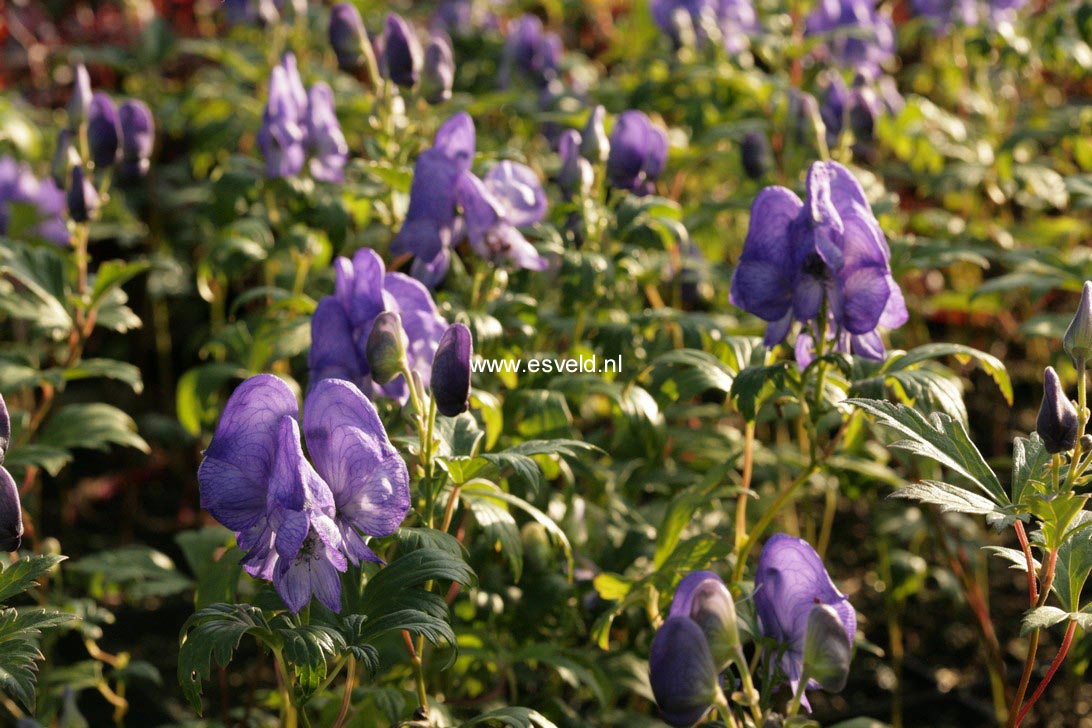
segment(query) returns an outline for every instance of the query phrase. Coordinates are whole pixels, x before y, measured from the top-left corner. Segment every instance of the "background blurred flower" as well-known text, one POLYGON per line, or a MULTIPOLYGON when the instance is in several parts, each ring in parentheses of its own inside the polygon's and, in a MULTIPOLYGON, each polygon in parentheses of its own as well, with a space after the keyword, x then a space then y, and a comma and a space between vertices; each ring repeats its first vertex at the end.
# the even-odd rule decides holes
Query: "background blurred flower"
POLYGON ((417 83, 423 59, 421 45, 413 26, 398 14, 392 13, 387 16, 383 46, 384 68, 388 77, 397 85, 406 88, 413 88, 417 83))
POLYGON ((470 172, 461 173, 456 185, 456 198, 462 211, 468 238, 473 249, 486 260, 497 263, 504 259, 510 260, 518 267, 536 270, 545 269, 547 262, 516 227, 537 223, 545 213, 545 194, 534 173, 527 167, 510 162, 503 162, 490 171, 484 182, 470 172))
POLYGON ((155 138, 155 123, 151 111, 145 103, 139 100, 129 99, 121 104, 118 111, 121 134, 121 159, 120 170, 124 178, 143 177, 148 171, 155 138))
MULTIPOLYGON (((7 155, 0 158, 0 234, 12 236, 30 235, 58 245, 68 245, 69 235, 65 222, 66 199, 64 191, 51 179, 38 180, 28 165, 20 163, 7 155), (20 214, 14 207, 20 207, 24 214, 20 214), (27 220, 26 212, 32 213, 27 220)), ((71 173, 66 169, 66 177, 71 173)))
POLYGON ((433 31, 425 51, 421 79, 421 94, 429 104, 436 104, 444 102, 450 99, 454 82, 455 70, 453 53, 450 39, 441 31, 433 31))
POLYGON ((650 0, 649 5, 652 16, 658 27, 679 47, 685 44, 679 32, 678 19, 680 11, 688 16, 695 40, 699 45, 709 41, 711 33, 715 36, 714 40, 720 42, 728 53, 739 53, 749 46, 749 36, 757 31, 759 27, 756 14, 751 0, 650 0))
POLYGON ((69 184, 65 197, 68 213, 72 220, 79 223, 85 223, 96 216, 101 202, 99 195, 92 183, 86 176, 82 166, 75 166, 71 169, 69 184))
POLYGON ((313 178, 327 183, 341 183, 344 178, 343 170, 348 158, 349 149, 336 115, 333 92, 327 84, 319 82, 312 85, 309 90, 306 120, 307 144, 310 154, 309 170, 313 178))
POLYGON ((821 36, 824 40, 821 52, 822 57, 840 66, 859 72, 877 72, 881 65, 893 57, 895 49, 894 28, 889 16, 878 11, 874 0, 820 0, 816 8, 806 18, 806 33, 810 36, 821 36))
POLYGON ((300 105, 294 92, 287 68, 283 63, 274 67, 270 77, 267 100, 258 137, 258 143, 266 162, 266 175, 271 178, 294 176, 300 172, 304 164, 306 153, 304 145, 305 133, 302 125, 304 109, 300 105))
POLYGON ((10 416, 4 398, 0 395, 0 551, 12 552, 19 549, 23 533, 22 510, 18 487, 8 470, 3 465, 10 441, 11 429, 10 416))
POLYGON ((91 158, 96 168, 100 169, 112 165, 116 159, 119 147, 119 119, 117 110, 113 102, 107 94, 99 92, 93 94, 88 113, 87 137, 91 158))
POLYGON ((654 183, 665 167, 667 154, 667 135, 662 129, 654 125, 642 111, 628 110, 619 115, 615 122, 609 139, 610 148, 606 166, 607 176, 613 186, 629 190, 639 194, 649 194, 654 192, 654 183))
POLYGON ((542 21, 535 15, 525 14, 511 24, 506 39, 500 73, 500 86, 505 89, 511 83, 513 72, 519 72, 540 87, 546 87, 558 75, 563 48, 561 40, 557 34, 545 31, 542 21))

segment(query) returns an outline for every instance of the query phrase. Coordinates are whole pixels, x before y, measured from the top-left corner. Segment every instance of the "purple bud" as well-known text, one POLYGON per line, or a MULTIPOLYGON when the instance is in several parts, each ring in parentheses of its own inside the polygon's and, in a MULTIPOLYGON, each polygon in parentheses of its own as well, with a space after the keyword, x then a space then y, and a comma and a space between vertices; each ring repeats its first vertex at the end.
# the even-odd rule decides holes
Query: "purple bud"
POLYGON ((807 621, 803 661, 804 674, 810 679, 819 683, 823 690, 838 693, 844 688, 848 679, 851 659, 852 644, 838 613, 833 607, 825 604, 817 604, 810 610, 807 621))
POLYGON ((147 173, 154 144, 155 128, 152 113, 144 102, 134 99, 123 101, 119 108, 119 117, 121 132, 122 170, 126 177, 142 177, 147 173))
POLYGON ((740 148, 742 165, 748 177, 754 180, 760 180, 771 167, 771 151, 769 141, 764 133, 756 131, 746 133, 743 139, 740 148))
POLYGON ((1092 281, 1086 281, 1083 287, 1081 299, 1075 315, 1065 333, 1063 340, 1064 349, 1073 359, 1075 364, 1079 365, 1080 360, 1088 361, 1092 352, 1092 281))
POLYGON ((1043 441, 1046 450, 1053 455, 1074 449, 1078 435, 1078 413, 1062 387, 1059 377, 1053 367, 1046 367, 1044 379, 1044 395, 1036 422, 1036 431, 1043 441))
POLYGON ((718 688, 718 674, 705 635, 700 626, 688 617, 679 615, 669 617, 655 634, 650 651, 650 685, 665 722, 677 728, 682 728, 694 725, 708 712, 715 702, 718 688))
POLYGON ((387 17, 384 41, 384 56, 387 75, 396 84, 405 88, 411 88, 416 85, 422 64, 422 49, 418 38, 414 29, 406 20, 396 13, 391 13, 387 17))
POLYGON ((16 551, 20 547, 23 530, 21 503, 17 486, 9 472, 4 468, 0 466, 0 551, 16 551))
POLYGON ((0 395, 0 464, 2 464, 10 442, 11 430, 10 414, 7 408, 6 403, 2 395, 0 395))
POLYGON ((119 145, 119 119, 117 110, 113 102, 107 94, 101 92, 93 94, 88 113, 88 125, 87 134, 91 158, 97 168, 104 168, 113 164, 117 157, 119 145))
POLYGON ((610 148, 606 168, 611 184, 641 194, 651 191, 655 181, 663 171, 668 151, 666 133, 652 123, 642 111, 628 110, 618 116, 610 137, 610 148))
POLYGON ((68 188, 66 192, 66 202, 71 219, 79 223, 87 222, 97 214, 101 202, 98 194, 90 180, 86 178, 82 166, 74 166, 71 171, 68 188))
POLYGON ((610 142, 605 130, 604 124, 606 112, 602 105, 597 105, 590 114, 583 130, 581 137, 580 153, 586 159, 594 163, 602 163, 608 159, 610 151, 610 142))
POLYGON ((718 671, 724 669, 737 655, 740 642, 737 626, 737 619, 734 602, 722 579, 711 571, 696 571, 689 574, 679 582, 669 613, 673 616, 688 616, 702 628, 718 671))
POLYGON ((439 104, 450 99, 454 82, 455 68, 452 48, 449 38, 441 31, 434 31, 425 50, 423 67, 421 77, 421 94, 429 104, 439 104))
POLYGON ((344 2, 336 5, 332 8, 328 30, 329 40, 337 58, 339 68, 345 72, 366 75, 365 82, 373 83, 377 75, 375 53, 358 10, 352 3, 344 2))
POLYGON ((454 417, 468 410, 471 381, 472 335, 470 331, 464 324, 456 323, 448 327, 441 337, 433 360, 430 385, 439 413, 449 417, 454 417))
POLYGON ((87 121, 92 97, 92 92, 90 79, 87 69, 83 64, 79 64, 75 70, 74 86, 68 107, 69 128, 74 130, 87 121))
POLYGON ((390 311, 383 311, 376 316, 365 346, 366 358, 374 381, 381 385, 386 385, 400 375, 406 365, 406 350, 409 343, 399 313, 390 311))
POLYGON ((580 145, 581 141, 579 132, 570 129, 563 132, 559 141, 559 153, 562 163, 557 176, 558 184, 567 199, 587 193, 594 181, 594 172, 589 161, 580 155, 580 145))
POLYGON ((312 156, 309 166, 312 177, 320 181, 339 184, 344 179, 343 169, 348 159, 349 148, 336 115, 333 91, 326 83, 318 82, 311 86, 308 96, 306 127, 307 143, 312 156))
POLYGON ((51 176, 58 186, 63 187, 67 182, 70 169, 74 166, 80 164, 80 159, 74 143, 74 133, 68 129, 63 129, 58 132, 56 147, 51 162, 51 176))

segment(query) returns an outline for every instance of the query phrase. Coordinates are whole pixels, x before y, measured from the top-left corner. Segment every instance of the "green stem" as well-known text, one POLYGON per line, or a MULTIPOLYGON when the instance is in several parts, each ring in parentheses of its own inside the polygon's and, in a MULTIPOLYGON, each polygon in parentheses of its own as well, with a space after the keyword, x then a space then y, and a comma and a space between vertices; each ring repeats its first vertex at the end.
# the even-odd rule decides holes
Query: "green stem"
POLYGON ((787 708, 787 715, 792 716, 796 715, 799 709, 809 678, 806 669, 803 669, 799 677, 799 683, 787 708))
POLYGON ((727 698, 723 691, 718 685, 716 689, 715 703, 719 712, 722 717, 727 728, 738 728, 739 724, 736 719, 732 711, 727 698))
POLYGON ((741 581, 748 554, 780 511, 792 498, 803 484, 819 469, 818 463, 813 461, 777 498, 771 506, 767 508, 755 526, 751 531, 741 548, 737 551, 735 568, 733 570, 733 581, 741 581))
POLYGON ((763 717, 760 705, 760 696, 754 685, 753 679, 747 662, 746 657, 741 645, 737 645, 735 658, 737 667, 740 673, 744 694, 747 698, 750 710, 756 726, 763 726, 763 717))

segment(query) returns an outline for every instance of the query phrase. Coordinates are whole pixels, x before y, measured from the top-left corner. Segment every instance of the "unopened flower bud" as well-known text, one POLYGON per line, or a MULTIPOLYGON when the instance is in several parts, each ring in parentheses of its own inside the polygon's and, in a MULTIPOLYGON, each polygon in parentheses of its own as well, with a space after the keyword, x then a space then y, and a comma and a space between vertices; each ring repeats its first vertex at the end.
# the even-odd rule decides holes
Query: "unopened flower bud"
POLYGON ((20 547, 23 530, 21 504, 17 485, 7 469, 0 467, 0 551, 7 552, 16 551, 20 547))
POLYGON ((1092 451, 1092 435, 1088 434, 1083 434, 1080 439, 1081 448, 1086 452, 1092 451))
POLYGON ((147 173, 154 145, 155 127, 154 119, 149 108, 140 100, 130 99, 122 103, 119 108, 119 118, 121 133, 122 164, 121 169, 124 177, 131 178, 143 177, 147 173))
POLYGON ((469 409, 469 397, 471 382, 472 337, 470 331, 464 324, 456 323, 447 328, 441 337, 433 360, 430 385, 439 413, 449 417, 455 417, 469 409))
POLYGON ((740 145, 741 161, 745 172, 750 179, 759 180, 766 174, 771 165, 771 151, 769 142, 764 132, 752 131, 745 135, 740 145))
POLYGON ((809 678, 818 682, 823 689, 832 692, 839 692, 845 687, 849 674, 852 646, 838 612, 831 606, 824 604, 816 604, 810 611, 808 616, 804 649, 804 672, 809 678))
POLYGON ((697 571, 689 574, 679 583, 669 614, 689 616, 702 630, 705 635, 713 660, 719 671, 724 670, 737 654, 740 641, 734 602, 722 579, 712 571, 697 571))
POLYGON ((86 178, 83 167, 78 165, 73 167, 70 173, 68 188, 66 192, 66 201, 69 214, 73 221, 81 223, 86 222, 96 216, 101 202, 100 198, 91 181, 86 178))
POLYGON ((328 30, 328 35, 331 46, 335 53, 339 68, 344 71, 358 76, 366 83, 374 83, 378 76, 378 66, 374 49, 366 31, 358 9, 352 3, 344 2, 336 5, 332 8, 328 30))
POLYGON ((421 94, 429 104, 439 104, 450 99, 454 82, 455 68, 452 48, 450 41, 446 35, 440 31, 434 31, 425 50, 421 78, 421 94))
POLYGON ((581 135, 581 141, 580 152, 583 157, 593 163, 602 163, 607 160, 610 150, 610 141, 605 129, 605 108, 601 105, 597 105, 590 114, 581 135))
POLYGON ((1044 379, 1044 395, 1036 422, 1036 430, 1043 442, 1046 450, 1053 455, 1074 449, 1078 434, 1078 415, 1076 409, 1067 396, 1053 367, 1046 367, 1044 379))
POLYGON ((392 13, 387 16, 384 44, 384 64, 388 78, 400 87, 411 88, 417 84, 422 62, 422 49, 415 30, 406 20, 396 13, 392 13))
POLYGON ((579 195, 587 194, 594 180, 594 172, 589 161, 579 155, 580 135, 574 130, 570 129, 563 132, 559 141, 559 153, 562 163, 557 176, 558 184, 567 200, 579 195))
POLYGON ((69 128, 75 130, 87 121, 92 98, 92 92, 90 79, 87 69, 83 64, 79 64, 75 70, 74 86, 67 109, 69 128))
POLYGON ((56 147, 51 162, 50 174, 59 188, 64 188, 68 181, 69 173, 72 167, 80 164, 80 158, 74 142, 74 133, 68 129, 63 129, 58 132, 56 147))
POLYGON ((365 352, 372 378, 378 384, 385 385, 402 373, 405 363, 408 341, 399 313, 384 310, 377 316, 367 340, 365 352))
POLYGON ((1063 345, 1065 350, 1078 365, 1081 360, 1088 361, 1092 356, 1092 281, 1086 281, 1083 287, 1081 299, 1076 313, 1065 333, 1063 339, 1063 345))
POLYGON ((87 136, 91 159, 94 163, 96 168, 100 169, 111 166, 116 161, 119 145, 119 119, 117 110, 113 102, 107 94, 101 92, 93 94, 88 113, 88 123, 87 136))
POLYGON ((10 442, 11 430, 11 426, 10 415, 3 397, 0 394, 0 464, 2 464, 10 442))
POLYGON ((669 616, 656 633, 650 649, 650 684, 655 698, 664 719, 669 725, 681 728, 694 725, 709 711, 715 701, 718 688, 718 673, 705 636, 700 626, 688 616, 669 616))

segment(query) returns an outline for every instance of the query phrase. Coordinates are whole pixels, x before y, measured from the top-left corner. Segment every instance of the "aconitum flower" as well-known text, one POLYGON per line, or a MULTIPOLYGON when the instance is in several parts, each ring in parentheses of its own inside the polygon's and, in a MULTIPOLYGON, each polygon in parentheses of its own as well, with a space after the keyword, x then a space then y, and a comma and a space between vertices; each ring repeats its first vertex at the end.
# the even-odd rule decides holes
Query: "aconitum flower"
POLYGON ((75 69, 74 86, 67 109, 69 128, 74 131, 87 121, 92 98, 92 91, 89 73, 83 64, 78 64, 75 69))
POLYGON ((142 177, 147 173, 154 144, 155 128, 154 117, 145 103, 139 100, 129 99, 121 104, 118 111, 121 134, 121 163, 119 169, 123 176, 130 178, 142 177))
POLYGON ((1054 367, 1047 367, 1044 373, 1044 395, 1036 422, 1036 431, 1042 439, 1045 448, 1051 455, 1071 450, 1075 447, 1078 436, 1079 419, 1077 411, 1072 402, 1066 394, 1054 367))
POLYGON ((663 33, 669 36, 676 47, 683 45, 684 38, 680 38, 677 19, 680 12, 687 16, 696 42, 702 45, 709 40, 710 31, 714 32, 728 53, 739 53, 749 46, 748 36, 758 29, 757 17, 751 0, 650 0, 649 6, 654 20, 663 33))
POLYGON ((772 347, 784 339, 795 321, 815 325, 826 303, 830 324, 828 331, 838 350, 880 360, 885 352, 877 327, 896 328, 909 318, 902 295, 890 272, 888 244, 859 183, 846 167, 834 162, 816 162, 809 169, 805 202, 785 187, 772 186, 760 191, 752 206, 750 223, 741 258, 731 281, 730 302, 768 322, 765 344, 772 347))
POLYGON ((198 472, 202 506, 224 525, 236 532, 237 545, 244 550, 243 567, 253 576, 270 580, 292 613, 300 611, 313 595, 334 612, 340 611, 340 574, 351 563, 380 560, 363 540, 365 536, 380 537, 394 533, 409 508, 408 474, 405 464, 391 444, 373 406, 351 383, 327 379, 316 384, 305 400, 302 432, 314 465, 304 457, 300 439, 299 409, 296 397, 281 379, 264 373, 247 379, 230 397, 198 472))
POLYGON ((400 87, 411 88, 417 84, 423 58, 421 45, 414 29, 406 20, 396 13, 392 13, 387 16, 383 46, 383 64, 388 78, 400 87))
POLYGON ((1027 0, 913 0, 912 7, 915 14, 947 28, 954 26, 972 26, 985 22, 991 26, 996 26, 1003 22, 1014 20, 1018 10, 1027 4, 1027 0))
POLYGON ((558 74, 563 50, 561 40, 557 34, 545 31, 542 22, 537 16, 526 14, 519 18, 510 26, 505 45, 500 75, 500 85, 505 89, 511 81, 513 71, 518 71, 541 87, 547 86, 558 74))
POLYGON ((902 109, 904 103, 894 84, 894 80, 888 76, 882 76, 873 82, 867 74, 857 74, 852 88, 848 88, 839 73, 832 73, 829 79, 820 112, 826 128, 828 144, 834 145, 847 123, 859 143, 873 140, 875 124, 882 115, 895 114, 902 109))
MULTIPOLYGON (((266 175, 271 178, 294 176, 301 171, 306 157, 303 109, 300 104, 286 65, 280 64, 273 68, 270 77, 267 102, 263 113, 262 126, 258 135, 258 143, 266 162, 266 175)), ((307 98, 304 93, 304 105, 307 98)))
POLYGON ((648 194, 654 191, 654 182, 664 170, 668 149, 666 132, 654 125, 642 111, 628 110, 619 115, 610 136, 610 149, 606 166, 607 176, 613 186, 630 190, 638 194, 648 194))
POLYGON ((468 238, 473 249, 482 257, 494 263, 509 259, 518 267, 533 270, 543 270, 548 263, 525 238, 517 227, 538 223, 544 216, 546 209, 545 193, 536 175, 526 166, 505 160, 494 167, 483 180, 469 172, 461 174, 456 185, 455 196, 462 211, 468 238))
MULTIPOLYGON (((767 654, 778 655, 777 664, 789 684, 791 691, 795 692, 803 672, 809 616, 815 605, 827 605, 835 610, 851 644, 856 630, 856 614, 847 597, 836 588, 817 553, 806 541, 784 534, 776 534, 767 541, 760 555, 755 578, 754 602, 763 635, 776 643, 776 650, 767 654)), ((801 701, 805 708, 809 708, 806 697, 801 701)))
POLYGON ((430 41, 425 50, 421 78, 421 94, 429 104, 438 104, 450 100, 454 83, 455 69, 453 52, 450 39, 441 31, 433 31, 430 41))
POLYGON ((825 36, 826 40, 821 53, 826 58, 843 67, 853 69, 859 72, 876 72, 880 66, 894 55, 895 46, 893 25, 890 17, 877 11, 875 0, 820 0, 818 7, 806 18, 806 33, 810 36, 825 36))
POLYGON ((1074 364, 1079 367, 1082 360, 1087 362, 1092 354, 1092 281, 1086 281, 1083 286, 1081 298, 1077 310, 1066 331, 1063 338, 1063 346, 1065 350, 1074 360, 1074 364))
POLYGON ((738 653, 739 638, 735 605, 730 593, 719 575, 709 571, 695 571, 686 575, 678 584, 670 609, 670 616, 687 616, 700 626, 705 635, 713 660, 719 671, 723 670, 738 653))
POLYGON ((311 176, 316 180, 332 183, 341 183, 344 178, 343 169, 347 161, 349 149, 336 115, 333 92, 326 83, 319 82, 312 85, 308 94, 306 129, 307 142, 311 157, 309 164, 311 176))
POLYGON ((344 71, 353 73, 375 64, 374 53, 359 11, 353 3, 343 2, 332 6, 328 30, 328 39, 337 59, 339 68, 344 71))
POLYGON ((699 625, 688 616, 668 616, 656 634, 651 645, 649 665, 649 680, 655 699, 665 721, 676 728, 684 728, 694 725, 713 707, 719 687, 717 670, 704 633, 699 625))
POLYGON ((594 171, 589 161, 580 154, 581 138, 580 133, 572 129, 562 132, 558 145, 558 152, 561 159, 561 166, 557 175, 557 182, 562 191, 564 197, 568 200, 588 193, 594 181, 594 171))
POLYGON ((9 472, 3 465, 10 441, 11 430, 9 413, 4 399, 0 395, 0 551, 8 552, 15 551, 20 547, 23 530, 21 502, 17 485, 9 472))
POLYGON ((470 331, 463 323, 455 323, 446 329, 441 338, 433 360, 430 387, 439 412, 447 417, 455 417, 469 409, 469 398, 471 383, 471 360, 473 352, 472 336, 470 331))
MULTIPOLYGON (((65 192, 51 179, 38 180, 28 165, 20 163, 7 155, 0 158, 0 234, 9 236, 26 235, 37 237, 57 245, 68 245, 69 235, 64 218, 66 207, 65 192), (12 228, 13 217, 12 204, 32 207, 35 215, 29 227, 16 230, 12 228)), ((70 173, 67 168, 64 173, 66 179, 70 173)))
POLYGON ((747 176, 754 180, 759 180, 768 172, 772 165, 772 152, 769 141, 765 133, 758 131, 751 131, 746 134, 740 144, 741 163, 747 176))
POLYGON ((97 168, 104 168, 113 164, 117 157, 120 136, 118 112, 113 102, 107 94, 99 92, 94 94, 89 105, 87 135, 89 149, 91 158, 97 168))
POLYGON ((312 381, 335 378, 352 382, 367 394, 388 396, 404 402, 409 394, 404 378, 399 378, 382 387, 373 382, 367 355, 367 342, 376 318, 383 310, 399 313, 407 338, 407 358, 410 369, 421 377, 422 381, 428 381, 433 357, 447 322, 439 315, 428 289, 419 282, 401 273, 387 272, 380 256, 373 250, 365 248, 357 251, 352 260, 342 257, 335 259, 335 293, 319 302, 312 319, 312 345, 309 358, 312 381))
POLYGON ((74 166, 71 171, 69 184, 65 198, 68 212, 73 221, 80 223, 84 223, 95 217, 98 211, 101 201, 100 197, 93 184, 86 176, 82 166, 74 166))
POLYGON ((581 155, 591 163, 603 163, 609 158, 610 148, 610 141, 605 131, 605 123, 606 110, 602 105, 598 105, 592 109, 581 133, 580 150, 581 155))

